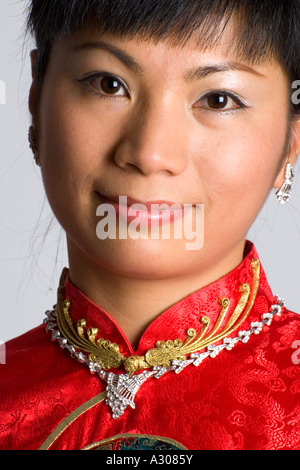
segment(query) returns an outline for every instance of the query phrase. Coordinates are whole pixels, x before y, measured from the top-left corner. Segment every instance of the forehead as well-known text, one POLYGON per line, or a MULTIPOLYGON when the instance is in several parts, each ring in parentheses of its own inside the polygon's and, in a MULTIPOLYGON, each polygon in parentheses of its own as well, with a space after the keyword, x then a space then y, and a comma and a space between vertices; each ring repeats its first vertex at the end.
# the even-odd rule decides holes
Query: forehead
POLYGON ((231 70, 244 71, 263 76, 265 72, 271 73, 276 69, 283 71, 281 66, 272 56, 268 56, 263 59, 254 61, 242 56, 234 45, 236 38, 234 24, 228 24, 217 38, 209 44, 199 42, 199 36, 196 31, 184 44, 176 43, 170 38, 158 41, 147 38, 123 36, 109 33, 101 33, 95 25, 87 23, 84 27, 57 41, 53 53, 61 55, 63 61, 67 57, 74 60, 87 58, 91 59, 99 57, 99 53, 116 57, 129 69, 137 74, 142 75, 154 67, 163 69, 172 68, 175 74, 183 70, 183 78, 187 82, 199 79, 216 72, 223 72, 231 70))
POLYGON ((186 11, 179 13, 175 18, 163 27, 164 19, 158 11, 153 16, 153 24, 149 25, 146 20, 143 26, 141 17, 134 21, 130 10, 123 20, 119 19, 120 26, 116 29, 115 23, 118 19, 118 12, 111 12, 111 24, 103 18, 88 16, 80 26, 76 25, 72 26, 71 19, 67 31, 61 30, 62 35, 71 33, 83 35, 88 34, 94 35, 99 34, 108 34, 121 39, 134 39, 138 41, 168 44, 173 47, 181 48, 187 44, 203 51, 207 49, 211 50, 220 44, 230 52, 248 62, 254 63, 269 59, 274 56, 278 57, 278 45, 274 38, 274 21, 270 17, 269 24, 263 14, 254 17, 252 10, 247 12, 239 3, 228 2, 226 7, 219 8, 222 3, 218 0, 208 10, 200 8, 200 13, 192 21, 189 14, 186 18, 186 11), (126 25, 126 17, 129 23, 134 22, 132 26, 126 25))
MULTIPOLYGON (((235 55, 240 57, 247 54, 241 46, 241 42, 237 38, 237 31, 235 25, 231 19, 226 25, 221 23, 215 26, 213 36, 203 31, 203 28, 199 28, 187 38, 179 39, 181 38, 170 35, 159 39, 153 35, 148 36, 138 32, 134 35, 113 33, 109 31, 102 31, 101 27, 95 23, 88 21, 81 27, 72 32, 68 35, 61 37, 66 46, 73 47, 84 42, 91 42, 99 40, 99 38, 105 38, 134 47, 146 50, 148 46, 156 46, 162 50, 168 50, 173 53, 176 51, 189 53, 194 50, 196 52, 201 52, 218 50, 222 49, 223 53, 227 54, 235 55)), ((259 60, 248 56, 248 62, 259 60)))

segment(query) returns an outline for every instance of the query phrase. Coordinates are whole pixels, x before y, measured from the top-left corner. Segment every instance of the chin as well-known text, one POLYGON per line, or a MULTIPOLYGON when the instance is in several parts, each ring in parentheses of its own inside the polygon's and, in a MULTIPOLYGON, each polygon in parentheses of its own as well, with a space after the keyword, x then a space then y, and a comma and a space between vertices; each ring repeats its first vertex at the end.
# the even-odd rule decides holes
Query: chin
POLYGON ((118 274, 141 279, 162 279, 168 277, 172 277, 191 270, 191 263, 195 264, 195 253, 186 251, 181 242, 181 250, 177 241, 167 240, 151 242, 143 240, 127 241, 113 240, 115 241, 101 241, 101 251, 97 250, 97 253, 91 256, 97 263, 107 270, 118 274))

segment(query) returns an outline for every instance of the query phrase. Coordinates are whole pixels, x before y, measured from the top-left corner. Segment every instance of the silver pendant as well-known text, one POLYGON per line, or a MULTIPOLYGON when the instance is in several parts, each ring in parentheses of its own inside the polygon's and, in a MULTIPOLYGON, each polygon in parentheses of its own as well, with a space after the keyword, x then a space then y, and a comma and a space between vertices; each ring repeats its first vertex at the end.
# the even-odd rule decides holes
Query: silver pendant
POLYGON ((285 204, 286 203, 290 200, 292 191, 292 186, 295 174, 293 168, 293 167, 289 162, 286 167, 285 177, 285 181, 281 188, 276 192, 276 195, 278 200, 281 204, 285 204))
POLYGON ((107 388, 106 386, 107 396, 106 403, 109 405, 113 412, 112 417, 116 419, 123 415, 126 408, 129 406, 134 410, 135 406, 134 399, 141 386, 153 375, 153 371, 145 371, 137 375, 131 377, 127 374, 122 374, 106 373, 102 371, 98 375, 107 382, 107 388))

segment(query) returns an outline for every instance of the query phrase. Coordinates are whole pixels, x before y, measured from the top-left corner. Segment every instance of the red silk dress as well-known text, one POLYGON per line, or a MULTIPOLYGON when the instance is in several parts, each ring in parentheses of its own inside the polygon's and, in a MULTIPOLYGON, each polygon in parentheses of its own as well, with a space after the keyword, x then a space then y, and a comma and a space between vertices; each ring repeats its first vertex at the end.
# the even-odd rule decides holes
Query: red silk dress
MULTIPOLYGON (((173 369, 165 365, 154 370, 168 369, 159 376, 151 375, 135 390, 134 407, 127 405, 117 419, 106 399, 108 395, 107 382, 97 373, 92 373, 79 355, 72 357, 59 336, 51 313, 48 322, 6 344, 6 364, 0 365, 0 450, 39 450, 121 449, 132 450, 150 449, 227 450, 300 450, 300 368, 299 363, 300 317, 283 307, 270 316, 270 309, 279 301, 273 296, 261 266, 259 285, 251 311, 234 332, 207 348, 172 362, 173 369), (205 352, 209 354, 197 363, 192 362, 205 352), (218 351, 219 344, 227 346, 218 351)), ((187 333, 194 329, 197 335, 204 324, 199 320, 208 317, 210 321, 206 336, 211 332, 220 318, 220 299, 228 298, 229 306, 223 322, 227 324, 241 297, 242 286, 253 281, 252 260, 259 258, 254 246, 248 241, 242 263, 223 278, 192 294, 168 309, 151 323, 142 336, 136 350, 132 348, 124 334, 113 319, 75 287, 67 276, 64 282, 63 297, 70 300, 69 314, 74 324, 84 318, 86 322, 82 324, 84 338, 89 328, 99 328, 96 337, 118 344, 120 353, 127 357, 136 356, 147 358, 147 351, 157 352, 157 340, 167 353, 187 342, 187 333)), ((117 378, 125 372, 122 366, 106 372, 117 378)), ((155 369, 149 367, 134 373, 135 377, 155 369)))

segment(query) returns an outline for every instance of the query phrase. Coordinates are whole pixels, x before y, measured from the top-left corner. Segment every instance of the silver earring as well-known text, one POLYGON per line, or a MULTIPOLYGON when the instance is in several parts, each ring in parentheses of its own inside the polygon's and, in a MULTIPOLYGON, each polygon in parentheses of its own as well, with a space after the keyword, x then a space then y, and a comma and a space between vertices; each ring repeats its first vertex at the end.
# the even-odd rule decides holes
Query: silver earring
POLYGON ((293 168, 293 167, 289 162, 286 167, 284 184, 282 186, 276 193, 277 198, 280 203, 283 204, 287 203, 290 199, 291 198, 292 186, 295 174, 293 168))
POLYGON ((30 126, 28 134, 28 137, 29 145, 33 153, 35 162, 37 166, 41 166, 41 164, 39 154, 37 149, 36 140, 35 131, 33 126, 30 126))

